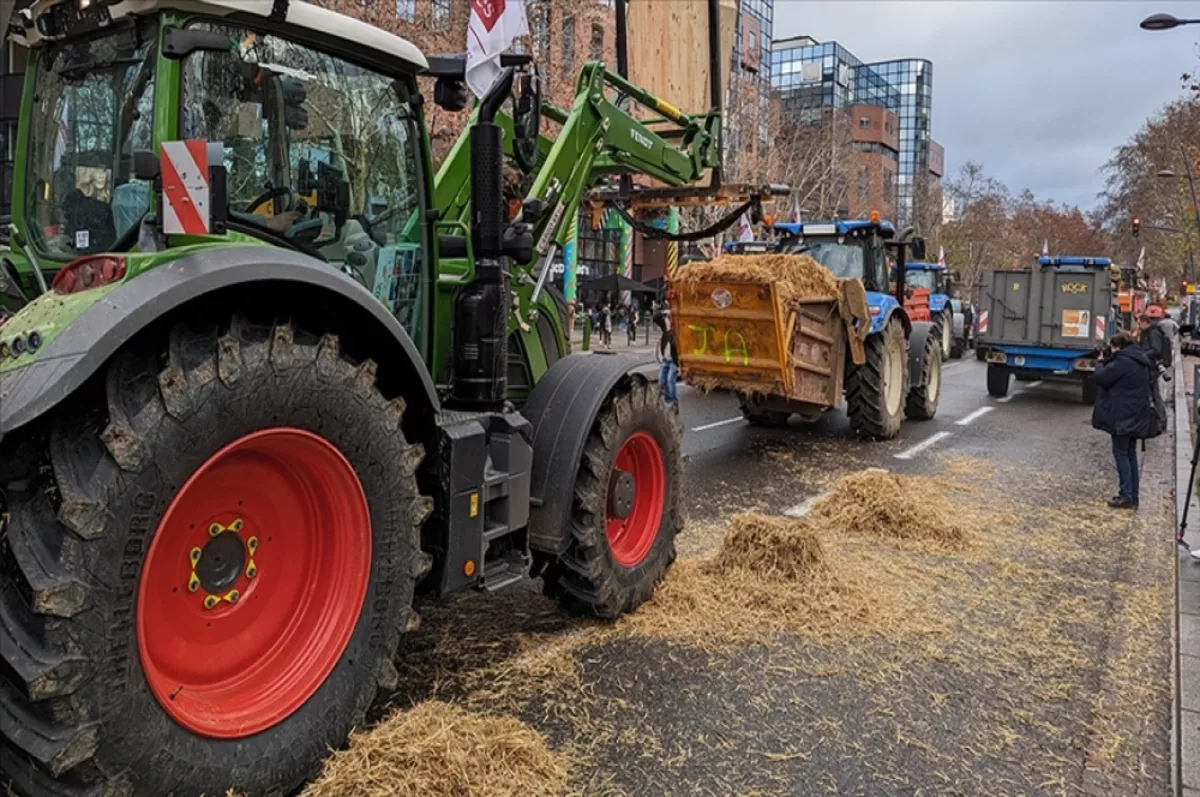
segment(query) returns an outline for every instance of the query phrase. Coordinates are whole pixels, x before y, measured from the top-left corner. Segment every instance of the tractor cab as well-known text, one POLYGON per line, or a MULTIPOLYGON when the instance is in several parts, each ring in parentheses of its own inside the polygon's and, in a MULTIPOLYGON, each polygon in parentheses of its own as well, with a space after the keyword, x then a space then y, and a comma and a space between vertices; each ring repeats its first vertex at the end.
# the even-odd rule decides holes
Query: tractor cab
POLYGON ((302 252, 352 276, 388 305, 414 337, 420 337, 423 272, 419 218, 428 179, 414 77, 427 63, 414 45, 372 26, 304 3, 282 4, 285 20, 268 20, 269 3, 254 13, 235 0, 112 2, 40 2, 14 16, 12 37, 31 51, 15 169, 13 222, 26 244, 21 253, 51 276, 72 260, 120 252, 131 272, 153 247, 141 228, 146 219, 166 222, 161 185, 189 184, 198 172, 209 196, 176 213, 182 233, 170 235, 169 246, 256 242, 302 252), (209 154, 177 147, 177 157, 159 158, 163 142, 207 142, 209 154), (213 166, 223 170, 222 180, 210 179, 213 166))
POLYGON ((888 221, 837 220, 826 222, 776 223, 773 228, 780 238, 778 245, 780 252, 807 254, 827 268, 837 279, 860 279, 868 292, 886 293, 888 289, 888 255, 885 244, 897 235, 894 226, 888 221))

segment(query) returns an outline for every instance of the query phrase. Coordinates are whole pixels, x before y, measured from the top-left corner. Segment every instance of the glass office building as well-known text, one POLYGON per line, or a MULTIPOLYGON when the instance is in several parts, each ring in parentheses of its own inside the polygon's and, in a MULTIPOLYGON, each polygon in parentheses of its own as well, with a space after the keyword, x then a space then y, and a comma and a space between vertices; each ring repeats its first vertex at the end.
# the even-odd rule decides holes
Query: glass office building
POLYGON ((899 121, 899 164, 896 186, 899 223, 910 223, 914 214, 914 204, 920 179, 927 175, 934 181, 939 180, 944 170, 942 149, 931 137, 933 64, 925 59, 909 59, 869 63, 862 61, 836 42, 818 42, 809 37, 799 37, 774 42, 771 55, 772 84, 778 90, 783 112, 817 124, 824 109, 831 108, 847 111, 854 105, 876 105, 894 113, 899 121))
POLYGON ((726 113, 724 162, 727 174, 746 181, 766 180, 765 155, 770 145, 769 134, 770 103, 772 88, 771 58, 774 0, 740 0, 729 81, 729 85, 724 87, 726 113))

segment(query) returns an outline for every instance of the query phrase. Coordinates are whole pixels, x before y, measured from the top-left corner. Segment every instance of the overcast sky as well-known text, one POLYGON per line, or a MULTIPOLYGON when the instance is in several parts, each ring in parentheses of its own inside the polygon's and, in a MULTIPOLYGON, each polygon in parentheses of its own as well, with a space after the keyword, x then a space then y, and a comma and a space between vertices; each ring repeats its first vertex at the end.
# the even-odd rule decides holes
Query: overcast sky
POLYGON ((1097 169, 1155 110, 1180 95, 1180 73, 1200 71, 1195 45, 1200 38, 1200 24, 1157 32, 1142 31, 1137 24, 1152 12, 1167 12, 1182 18, 1200 18, 1200 2, 1114 0, 1110 2, 989 2, 985 0, 945 0, 941 2, 774 0, 774 38, 809 35, 820 41, 837 41, 865 62, 913 57, 930 59, 934 64, 932 136, 945 146, 947 176, 953 176, 964 161, 974 160, 1016 192, 1029 187, 1040 198, 1092 208, 1104 182, 1097 169))

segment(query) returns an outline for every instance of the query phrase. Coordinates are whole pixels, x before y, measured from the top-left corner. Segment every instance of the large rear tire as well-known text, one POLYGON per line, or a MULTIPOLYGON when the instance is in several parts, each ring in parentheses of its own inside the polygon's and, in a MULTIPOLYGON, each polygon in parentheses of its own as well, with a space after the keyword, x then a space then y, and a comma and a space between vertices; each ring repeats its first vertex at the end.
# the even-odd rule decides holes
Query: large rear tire
POLYGON ((998 364, 989 364, 987 370, 987 388, 990 395, 994 397, 1003 398, 1008 394, 1009 389, 1011 372, 1007 366, 998 364))
POLYGON ((859 435, 879 439, 890 439, 898 433, 902 422, 909 381, 907 363, 907 344, 903 327, 898 318, 892 318, 881 333, 869 336, 864 343, 867 359, 862 366, 849 366, 845 382, 847 409, 852 429, 859 435))
POLYGON ((386 400, 375 386, 375 364, 348 362, 334 336, 317 337, 287 324, 254 324, 235 316, 228 329, 175 327, 164 350, 134 345, 112 360, 103 383, 74 398, 29 438, 39 443, 24 475, 3 484, 12 514, 0 560, 0 650, 0 770, 25 797, 104 793, 132 797, 170 794, 287 793, 299 786, 365 717, 378 689, 395 685, 393 659, 401 634, 411 622, 414 586, 429 564, 419 549, 419 530, 430 504, 417 493, 415 470, 423 455, 400 430, 403 402, 386 400))
POLYGON ((542 573, 547 592, 556 597, 572 613, 611 619, 632 611, 649 599, 675 559, 675 538, 683 524, 680 510, 682 462, 681 445, 682 432, 676 414, 644 379, 635 377, 616 386, 594 421, 576 479, 574 509, 570 520, 568 549, 542 573))
POLYGON ((906 418, 913 420, 931 420, 936 413, 940 397, 942 369, 942 363, 939 338, 931 334, 925 337, 924 353, 922 363, 923 385, 913 386, 908 391, 905 409, 906 418))

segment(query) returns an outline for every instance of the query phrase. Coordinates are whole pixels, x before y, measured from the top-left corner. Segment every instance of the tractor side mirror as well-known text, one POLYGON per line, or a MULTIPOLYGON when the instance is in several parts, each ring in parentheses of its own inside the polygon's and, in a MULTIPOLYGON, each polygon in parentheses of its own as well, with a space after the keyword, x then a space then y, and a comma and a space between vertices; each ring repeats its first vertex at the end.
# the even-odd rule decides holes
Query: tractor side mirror
POLYGON ((914 261, 921 261, 925 260, 926 254, 926 240, 922 237, 919 236, 911 238, 909 242, 910 255, 910 259, 914 261))

